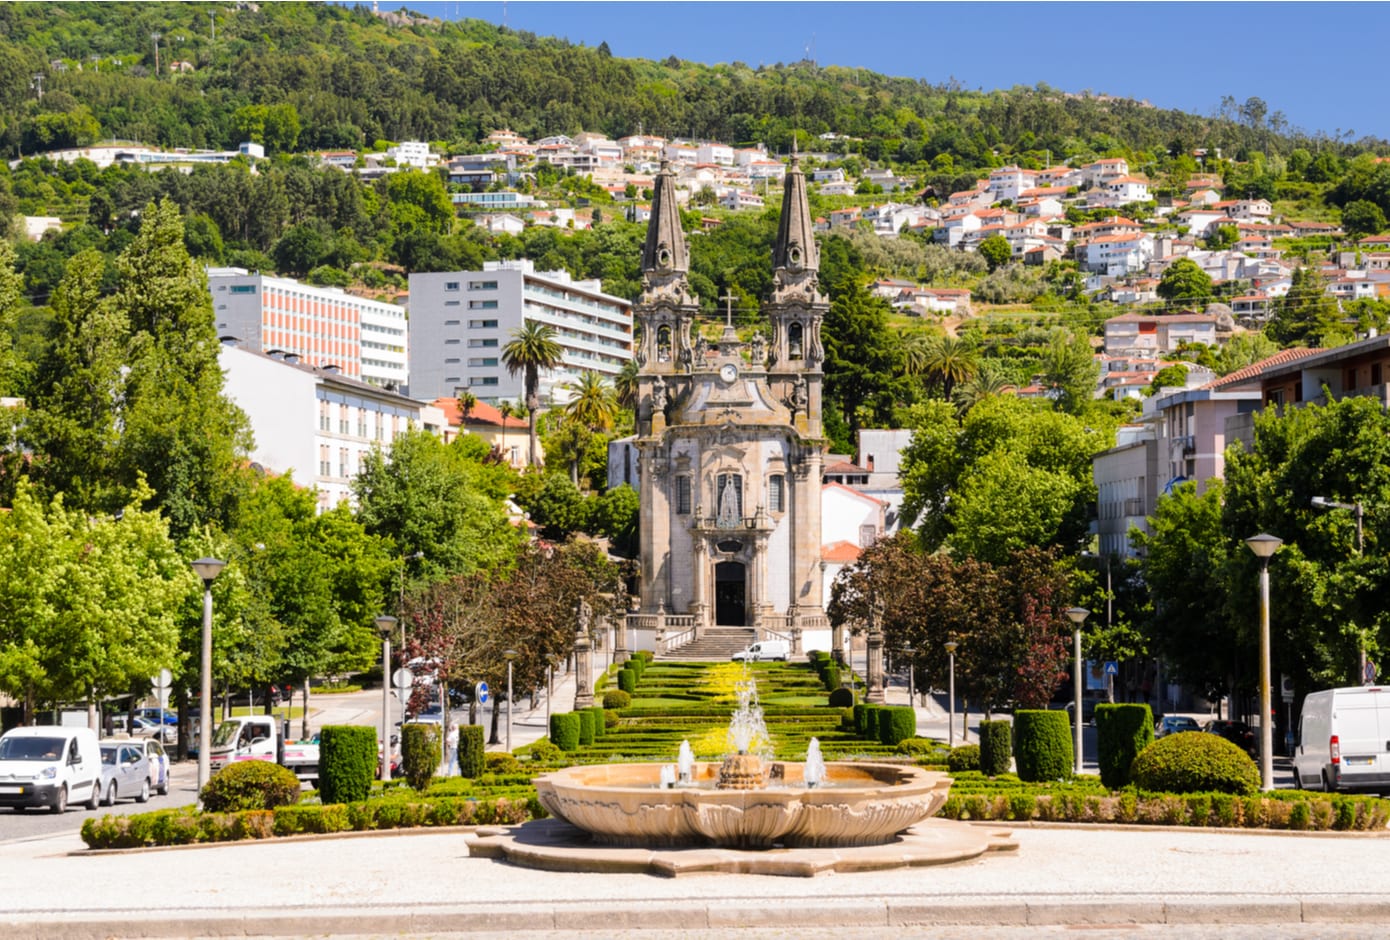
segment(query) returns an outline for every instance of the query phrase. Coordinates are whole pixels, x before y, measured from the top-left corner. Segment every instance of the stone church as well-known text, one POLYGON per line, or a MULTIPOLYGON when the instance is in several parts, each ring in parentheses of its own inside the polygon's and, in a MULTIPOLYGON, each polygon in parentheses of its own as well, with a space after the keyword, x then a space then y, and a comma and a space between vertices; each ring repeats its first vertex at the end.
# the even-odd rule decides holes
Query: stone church
POLYGON ((658 173, 642 259, 643 293, 633 312, 642 334, 635 355, 639 370, 636 451, 641 508, 640 607, 630 623, 641 633, 651 629, 657 649, 672 649, 717 632, 760 639, 783 637, 799 652, 801 631, 824 629, 821 523, 822 470, 826 446, 822 433, 822 322, 829 304, 818 285, 818 254, 802 171, 794 157, 786 176, 780 224, 773 248, 774 287, 760 308, 765 322, 745 340, 734 329, 730 311, 718 339, 705 335, 698 322, 699 304, 688 282, 689 260, 669 167, 658 173))

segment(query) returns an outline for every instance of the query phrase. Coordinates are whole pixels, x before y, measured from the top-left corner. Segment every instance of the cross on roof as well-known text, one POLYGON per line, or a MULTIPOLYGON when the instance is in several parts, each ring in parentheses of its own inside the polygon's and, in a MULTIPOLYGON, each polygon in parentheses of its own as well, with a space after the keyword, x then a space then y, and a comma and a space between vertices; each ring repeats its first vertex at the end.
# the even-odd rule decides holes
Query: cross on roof
POLYGON ((724 296, 717 298, 726 302, 726 327, 732 327, 732 303, 735 298, 729 289, 724 296))

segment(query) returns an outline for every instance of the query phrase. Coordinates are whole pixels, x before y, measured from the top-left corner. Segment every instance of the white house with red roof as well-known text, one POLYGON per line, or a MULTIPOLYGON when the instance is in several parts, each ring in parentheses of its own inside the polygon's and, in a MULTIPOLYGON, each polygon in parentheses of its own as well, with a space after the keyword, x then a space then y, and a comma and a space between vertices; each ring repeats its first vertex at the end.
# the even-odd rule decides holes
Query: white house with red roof
POLYGON ((1147 202, 1150 198, 1150 183, 1147 179, 1137 176, 1127 175, 1114 178, 1105 182, 1104 187, 1109 197, 1117 206, 1137 202, 1147 202))
POLYGON ((1084 270, 1114 277, 1144 270, 1154 257, 1155 249, 1155 238, 1147 232, 1099 236, 1088 240, 1085 245, 1084 270))
POLYGON ((1024 190, 1036 188, 1036 177, 1034 171, 1026 170, 1016 166, 1007 166, 992 170, 989 175, 987 186, 996 201, 1016 200, 1024 190))
POLYGON ((1177 351, 1183 343, 1201 343, 1214 346, 1218 341, 1219 317, 1214 314, 1188 313, 1162 315, 1127 313, 1106 320, 1104 326, 1104 354, 1109 357, 1143 357, 1154 358, 1177 351))
POLYGON ((1084 184, 1095 187, 1102 186, 1114 179, 1121 177, 1128 176, 1130 172, 1128 162, 1123 158, 1104 158, 1082 167, 1084 184))

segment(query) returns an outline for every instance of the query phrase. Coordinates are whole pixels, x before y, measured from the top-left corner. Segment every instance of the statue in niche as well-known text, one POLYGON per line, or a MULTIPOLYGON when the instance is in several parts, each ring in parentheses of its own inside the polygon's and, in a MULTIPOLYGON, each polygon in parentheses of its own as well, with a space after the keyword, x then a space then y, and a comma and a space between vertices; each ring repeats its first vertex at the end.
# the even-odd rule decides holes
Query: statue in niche
POLYGON ((721 527, 734 527, 738 522, 737 490, 734 483, 734 479, 731 474, 727 479, 724 487, 719 496, 719 507, 717 517, 717 524, 721 527))
POLYGON ((804 375, 798 377, 793 387, 791 397, 788 405, 794 413, 807 414, 809 402, 809 394, 806 380, 804 375))
POLYGON ((756 332, 751 341, 751 351, 752 361, 755 366, 760 366, 764 364, 766 359, 766 342, 765 338, 761 332, 756 332))
POLYGON ((702 333, 698 333, 695 344, 695 356, 697 365, 703 365, 707 357, 709 346, 708 342, 702 333))
POLYGON ((667 406, 667 389, 663 379, 659 375, 652 389, 653 408, 655 412, 664 412, 667 406))

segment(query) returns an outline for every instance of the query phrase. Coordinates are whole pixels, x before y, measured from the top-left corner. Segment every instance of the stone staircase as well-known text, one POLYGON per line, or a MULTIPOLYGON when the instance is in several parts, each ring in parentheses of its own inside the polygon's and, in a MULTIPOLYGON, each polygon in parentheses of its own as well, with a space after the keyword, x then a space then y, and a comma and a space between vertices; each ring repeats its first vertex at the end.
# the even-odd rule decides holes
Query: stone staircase
POLYGON ((729 661, 732 654, 744 649, 755 642, 755 630, 750 627, 712 627, 707 629, 701 637, 685 645, 656 657, 659 659, 689 661, 729 661))

